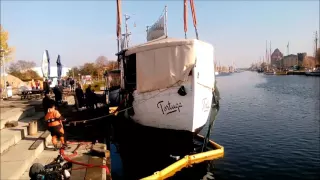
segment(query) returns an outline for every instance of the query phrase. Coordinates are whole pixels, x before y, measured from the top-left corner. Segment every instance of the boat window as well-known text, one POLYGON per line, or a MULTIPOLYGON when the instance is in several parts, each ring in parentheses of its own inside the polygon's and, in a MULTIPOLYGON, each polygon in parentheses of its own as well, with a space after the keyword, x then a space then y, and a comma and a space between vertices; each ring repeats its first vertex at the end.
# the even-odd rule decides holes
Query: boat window
POLYGON ((126 82, 125 80, 126 86, 126 88, 131 89, 135 89, 136 87, 136 54, 132 54, 127 57, 125 61, 125 68, 124 74, 125 72, 125 76, 126 82))
POLYGON ((189 74, 189 76, 192 76, 193 74, 193 70, 191 70, 189 74))

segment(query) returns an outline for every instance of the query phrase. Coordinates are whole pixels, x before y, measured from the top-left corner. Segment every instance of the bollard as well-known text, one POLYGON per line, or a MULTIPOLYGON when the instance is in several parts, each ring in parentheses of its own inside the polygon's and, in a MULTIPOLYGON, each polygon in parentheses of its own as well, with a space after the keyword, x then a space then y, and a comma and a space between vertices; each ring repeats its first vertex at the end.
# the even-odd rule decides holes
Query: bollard
POLYGON ((34 121, 29 122, 28 131, 28 135, 36 135, 38 130, 37 129, 38 125, 37 127, 37 120, 32 120, 34 121))

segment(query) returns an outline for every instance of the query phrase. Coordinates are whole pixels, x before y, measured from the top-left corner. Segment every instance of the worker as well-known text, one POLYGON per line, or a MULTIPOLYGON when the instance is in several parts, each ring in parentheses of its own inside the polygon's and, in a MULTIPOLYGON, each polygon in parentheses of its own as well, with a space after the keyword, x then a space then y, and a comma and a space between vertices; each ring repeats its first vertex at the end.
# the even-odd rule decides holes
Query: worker
POLYGON ((54 148, 54 150, 57 150, 57 138, 59 138, 63 148, 64 148, 68 147, 65 142, 64 133, 65 135, 64 130, 62 122, 64 118, 62 117, 58 110, 55 109, 55 102, 54 100, 50 100, 48 111, 45 117, 45 121, 46 121, 48 126, 48 130, 50 131, 52 137, 52 141, 54 148))

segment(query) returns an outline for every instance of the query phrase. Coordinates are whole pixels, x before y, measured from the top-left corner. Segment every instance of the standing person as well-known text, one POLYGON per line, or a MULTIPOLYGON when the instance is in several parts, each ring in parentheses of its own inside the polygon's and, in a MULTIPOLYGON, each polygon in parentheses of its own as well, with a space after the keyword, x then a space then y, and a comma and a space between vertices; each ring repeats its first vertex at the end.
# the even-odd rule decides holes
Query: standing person
POLYGON ((32 79, 31 83, 31 87, 33 91, 35 88, 35 84, 34 79, 32 79))
POLYGON ((70 80, 71 92, 74 92, 74 87, 75 83, 74 79, 72 79, 70 80))
POLYGON ((42 104, 45 116, 47 114, 50 104, 51 99, 52 100, 49 95, 49 93, 45 92, 45 96, 42 101, 42 104))
POLYGON ((77 88, 75 90, 76 97, 78 102, 78 107, 81 108, 84 106, 84 94, 82 89, 80 83, 77 83, 77 88))
POLYGON ((50 88, 48 80, 46 79, 43 83, 43 89, 45 93, 45 94, 49 94, 50 92, 50 88))
POLYGON ((39 90, 40 88, 40 83, 38 79, 35 83, 36 85, 36 89, 39 90))
POLYGON ((61 88, 57 85, 53 88, 53 92, 55 96, 55 100, 57 104, 57 105, 61 103, 62 101, 62 95, 61 88))
POLYGON ((61 114, 60 114, 58 110, 55 109, 55 103, 52 99, 49 103, 49 106, 47 114, 45 116, 45 120, 48 126, 48 130, 50 131, 52 138, 52 143, 54 147, 54 151, 58 149, 57 144, 57 139, 59 138, 63 148, 68 147, 65 141, 65 137, 64 136, 65 134, 62 122, 65 121, 61 114))
POLYGON ((93 109, 94 107, 94 95, 95 95, 91 88, 91 84, 90 86, 89 84, 85 91, 85 96, 87 108, 93 109))

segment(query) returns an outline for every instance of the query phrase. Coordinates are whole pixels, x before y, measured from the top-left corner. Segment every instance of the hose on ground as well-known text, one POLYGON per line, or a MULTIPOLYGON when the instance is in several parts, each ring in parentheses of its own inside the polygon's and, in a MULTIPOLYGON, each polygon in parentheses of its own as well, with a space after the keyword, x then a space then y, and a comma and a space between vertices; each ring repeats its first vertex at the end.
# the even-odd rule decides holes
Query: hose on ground
MULTIPOLYGON (((73 160, 71 158, 77 155, 77 149, 82 145, 88 144, 85 142, 80 142, 76 148, 73 152, 72 154, 67 156, 65 153, 65 152, 64 148, 60 148, 60 153, 61 155, 64 159, 65 160, 73 164, 82 165, 80 166, 84 166, 86 167, 75 168, 71 170, 78 170, 82 169, 91 168, 97 167, 105 169, 107 174, 110 174, 110 169, 105 165, 96 165, 84 163, 73 160)), ((73 144, 73 142, 68 142, 69 144, 73 144)))

